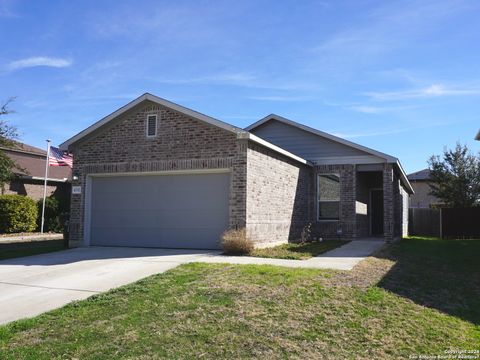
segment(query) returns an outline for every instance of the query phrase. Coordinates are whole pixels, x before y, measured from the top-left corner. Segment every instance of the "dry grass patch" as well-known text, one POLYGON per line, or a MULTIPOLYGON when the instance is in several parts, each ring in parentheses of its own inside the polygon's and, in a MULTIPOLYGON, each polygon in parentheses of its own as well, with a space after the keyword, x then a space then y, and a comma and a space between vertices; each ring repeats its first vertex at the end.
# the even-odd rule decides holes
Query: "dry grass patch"
POLYGON ((305 260, 319 255, 348 243, 348 241, 332 240, 327 240, 320 242, 298 243, 292 243, 284 244, 272 247, 257 249, 253 250, 249 255, 256 257, 276 258, 283 259, 288 259, 305 260))

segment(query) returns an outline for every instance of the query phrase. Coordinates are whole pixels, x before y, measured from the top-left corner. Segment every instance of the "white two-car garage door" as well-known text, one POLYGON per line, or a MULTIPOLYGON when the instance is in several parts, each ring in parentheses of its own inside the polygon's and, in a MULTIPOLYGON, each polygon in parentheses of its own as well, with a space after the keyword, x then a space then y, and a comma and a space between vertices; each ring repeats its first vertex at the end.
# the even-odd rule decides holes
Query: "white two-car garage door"
POLYGON ((218 249, 220 235, 227 229, 229 217, 229 191, 230 177, 228 173, 199 173, 191 174, 91 177, 90 214, 90 245, 105 246, 157 247, 173 248, 218 249))

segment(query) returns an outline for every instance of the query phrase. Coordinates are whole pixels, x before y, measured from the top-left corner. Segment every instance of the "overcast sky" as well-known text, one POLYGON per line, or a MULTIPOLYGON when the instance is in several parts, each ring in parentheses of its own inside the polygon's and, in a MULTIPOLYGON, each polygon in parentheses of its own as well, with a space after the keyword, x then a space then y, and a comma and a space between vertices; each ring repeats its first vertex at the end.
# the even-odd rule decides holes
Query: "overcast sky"
POLYGON ((243 1, 36 1, 0 0, 0 101, 16 95, 11 107, 17 112, 7 118, 20 129, 22 141, 43 148, 48 137, 57 145, 146 91, 241 127, 246 126, 271 112, 398 157, 408 173, 424 168, 428 157, 459 141, 478 151, 480 143, 472 140, 480 126, 480 1, 360 1, 243 1))

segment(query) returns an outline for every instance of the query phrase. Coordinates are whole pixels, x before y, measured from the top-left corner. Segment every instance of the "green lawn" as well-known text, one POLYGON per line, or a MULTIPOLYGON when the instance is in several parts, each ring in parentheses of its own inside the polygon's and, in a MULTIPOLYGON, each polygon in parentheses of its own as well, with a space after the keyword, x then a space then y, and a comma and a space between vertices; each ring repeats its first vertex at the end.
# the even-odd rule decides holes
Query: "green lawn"
POLYGON ((304 260, 321 254, 328 251, 346 244, 348 241, 332 240, 328 240, 321 242, 316 242, 301 244, 290 243, 268 248, 260 249, 255 249, 250 256, 271 258, 304 260))
POLYGON ((295 269, 267 266, 212 264, 188 264, 104 294, 98 295, 32 319, 15 322, 0 328, 0 359, 39 359, 186 358, 190 359, 245 358, 304 358, 395 359, 424 354, 441 355, 448 349, 480 349, 480 268, 479 263, 480 241, 448 241, 409 239, 392 246, 375 257, 367 259, 350 272, 295 269))
POLYGON ((33 241, 18 243, 6 243, 0 244, 0 260, 9 259, 19 257, 29 256, 44 253, 56 251, 63 250, 65 249, 63 240, 47 240, 43 241, 33 241))

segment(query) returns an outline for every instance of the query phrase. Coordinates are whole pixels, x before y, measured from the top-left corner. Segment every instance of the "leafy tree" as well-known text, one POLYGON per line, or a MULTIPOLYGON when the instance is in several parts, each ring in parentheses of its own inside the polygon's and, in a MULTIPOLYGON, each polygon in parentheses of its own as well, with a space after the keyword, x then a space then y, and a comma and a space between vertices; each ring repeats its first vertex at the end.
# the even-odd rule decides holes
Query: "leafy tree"
POLYGON ((454 150, 448 149, 444 150, 443 157, 434 154, 429 160, 431 194, 442 200, 447 206, 454 207, 471 207, 480 205, 480 154, 476 155, 472 154, 465 145, 457 144, 454 150))
MULTIPOLYGON (((6 121, 0 119, 0 189, 3 194, 5 183, 7 182, 12 178, 13 174, 13 170, 16 166, 15 162, 10 159, 1 148, 8 148, 14 146, 14 140, 18 137, 17 130, 14 126, 9 125, 6 121)), ((15 99, 10 97, 0 108, 0 116, 4 116, 12 112, 8 107, 10 103, 15 99)))

